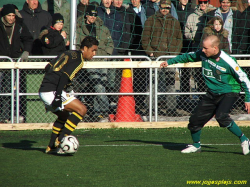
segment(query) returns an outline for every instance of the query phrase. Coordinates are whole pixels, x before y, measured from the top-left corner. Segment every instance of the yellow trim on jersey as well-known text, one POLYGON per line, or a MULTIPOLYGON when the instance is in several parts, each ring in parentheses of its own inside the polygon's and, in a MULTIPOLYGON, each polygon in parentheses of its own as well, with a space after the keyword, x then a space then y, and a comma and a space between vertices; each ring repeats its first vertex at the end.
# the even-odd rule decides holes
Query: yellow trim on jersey
POLYGON ((77 72, 78 74, 78 70, 79 72, 82 68, 84 63, 82 52, 81 54, 81 63, 80 64, 71 75, 71 76, 69 77, 71 81, 75 76, 77 72))

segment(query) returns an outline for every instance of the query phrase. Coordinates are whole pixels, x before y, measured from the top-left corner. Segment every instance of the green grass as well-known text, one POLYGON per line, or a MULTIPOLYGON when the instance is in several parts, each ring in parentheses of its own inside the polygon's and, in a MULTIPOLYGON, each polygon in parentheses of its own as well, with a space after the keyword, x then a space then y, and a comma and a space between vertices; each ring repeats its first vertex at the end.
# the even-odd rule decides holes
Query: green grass
MULTIPOLYGON (((250 169, 249 164, 250 155, 244 156, 241 149, 239 140, 231 134, 228 130, 216 127, 210 128, 203 128, 202 135, 202 153, 190 154, 181 154, 180 150, 184 148, 186 144, 191 143, 189 131, 185 128, 151 129, 105 129, 77 130, 73 133, 78 139, 80 143, 80 147, 77 153, 73 156, 68 156, 48 155, 43 153, 49 139, 51 131, 42 130, 26 131, 0 131, 0 161, 1 165, 0 174, 0 187, 11 186, 23 186, 48 187, 52 186, 117 187, 143 187, 202 186, 187 184, 187 181, 224 181, 228 182, 241 181, 247 181, 247 184, 237 185, 232 184, 231 186, 249 186, 250 182, 250 169)), ((250 138, 250 127, 241 128, 245 134, 250 138)))

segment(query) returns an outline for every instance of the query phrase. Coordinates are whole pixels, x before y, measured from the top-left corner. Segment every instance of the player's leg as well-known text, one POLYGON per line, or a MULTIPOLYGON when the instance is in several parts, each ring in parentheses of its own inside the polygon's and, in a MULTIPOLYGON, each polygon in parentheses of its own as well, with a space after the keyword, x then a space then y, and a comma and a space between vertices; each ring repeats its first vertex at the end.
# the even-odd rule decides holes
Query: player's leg
POLYGON ((213 98, 207 95, 205 95, 195 109, 190 117, 189 121, 188 128, 190 131, 193 142, 194 143, 181 151, 183 153, 189 153, 200 152, 201 150, 200 142, 201 130, 206 123, 213 117, 215 113, 216 107, 215 103, 213 102, 213 98))
POLYGON ((71 113, 68 117, 65 124, 63 129, 58 137, 58 141, 61 141, 63 137, 71 134, 75 129, 78 124, 83 118, 84 115, 86 114, 87 110, 86 106, 80 101, 77 99, 76 99, 72 101, 71 102, 64 106, 64 111, 70 112, 71 113))
POLYGON ((69 115, 69 112, 65 111, 59 111, 54 113, 58 116, 59 116, 56 120, 53 125, 52 130, 51 136, 49 144, 46 149, 45 152, 45 153, 49 153, 52 152, 57 151, 57 146, 55 144, 56 139, 59 135, 62 130, 69 115))
POLYGON ((243 150, 243 154, 245 155, 249 153, 249 147, 250 145, 249 140, 242 132, 238 125, 231 119, 229 114, 231 109, 233 105, 237 100, 239 95, 236 93, 229 93, 224 95, 226 96, 221 100, 220 104, 217 109, 216 114, 216 119, 220 125, 221 127, 225 127, 236 136, 240 139, 242 148, 243 150))

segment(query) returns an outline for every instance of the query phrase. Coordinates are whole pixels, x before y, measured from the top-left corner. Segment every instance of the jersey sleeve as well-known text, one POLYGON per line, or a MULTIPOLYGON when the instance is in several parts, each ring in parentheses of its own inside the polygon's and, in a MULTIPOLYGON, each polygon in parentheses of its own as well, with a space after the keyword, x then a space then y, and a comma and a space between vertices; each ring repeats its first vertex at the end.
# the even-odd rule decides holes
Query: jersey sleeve
POLYGON ((239 82, 245 93, 245 102, 250 102, 250 83, 249 79, 247 75, 237 63, 234 64, 230 66, 230 70, 235 79, 239 82))
POLYGON ((179 55, 176 57, 167 61, 168 63, 168 65, 180 63, 194 62, 201 61, 201 57, 202 51, 201 49, 195 52, 191 52, 180 55, 179 55))

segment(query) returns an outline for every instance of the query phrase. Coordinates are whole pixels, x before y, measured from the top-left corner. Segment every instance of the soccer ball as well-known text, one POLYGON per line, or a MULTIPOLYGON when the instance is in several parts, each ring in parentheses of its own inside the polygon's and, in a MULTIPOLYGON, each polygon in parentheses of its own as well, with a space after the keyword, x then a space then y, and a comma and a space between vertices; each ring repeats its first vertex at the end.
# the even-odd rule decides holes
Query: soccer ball
POLYGON ((76 153, 79 147, 79 142, 75 136, 70 135, 65 137, 61 140, 61 144, 60 145, 63 151, 68 154, 72 154, 76 153))

